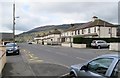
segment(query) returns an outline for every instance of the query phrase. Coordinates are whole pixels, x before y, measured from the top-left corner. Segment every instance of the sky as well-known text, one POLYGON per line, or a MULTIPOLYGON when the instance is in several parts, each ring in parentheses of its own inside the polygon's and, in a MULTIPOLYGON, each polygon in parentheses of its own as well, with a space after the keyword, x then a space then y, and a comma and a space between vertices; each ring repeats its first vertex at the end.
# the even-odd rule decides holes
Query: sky
POLYGON ((15 34, 19 34, 23 32, 25 32, 37 27, 49 25, 58 25, 63 24, 80 23, 84 23, 90 21, 91 21, 93 16, 97 16, 99 18, 114 24, 118 24, 118 1, 120 0, 100 0, 102 1, 96 0, 14 0, 0 0, 0 32, 7 32, 12 33, 13 25, 13 4, 15 1, 15 9, 16 7, 15 15, 16 17, 20 17, 15 19, 16 24, 15 25, 15 30, 16 28, 15 34))

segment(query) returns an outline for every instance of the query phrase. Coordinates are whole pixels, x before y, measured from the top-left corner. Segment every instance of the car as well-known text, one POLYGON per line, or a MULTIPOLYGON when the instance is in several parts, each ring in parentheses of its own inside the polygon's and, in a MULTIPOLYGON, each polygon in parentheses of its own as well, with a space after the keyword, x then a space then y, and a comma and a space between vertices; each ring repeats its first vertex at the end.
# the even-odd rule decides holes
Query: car
POLYGON ((117 54, 105 54, 107 55, 102 55, 97 57, 86 63, 82 64, 72 65, 70 68, 70 78, 118 78, 120 77, 120 65, 119 67, 120 61, 120 56, 117 54), (119 74, 119 77, 118 76, 119 74))
POLYGON ((91 44, 91 47, 94 47, 100 49, 101 48, 105 48, 109 47, 109 45, 106 41, 102 40, 93 40, 91 44))
POLYGON ((28 42, 28 44, 32 44, 32 42, 28 42))
POLYGON ((6 46, 6 55, 11 54, 18 54, 19 55, 20 50, 18 45, 15 43, 7 43, 6 46))

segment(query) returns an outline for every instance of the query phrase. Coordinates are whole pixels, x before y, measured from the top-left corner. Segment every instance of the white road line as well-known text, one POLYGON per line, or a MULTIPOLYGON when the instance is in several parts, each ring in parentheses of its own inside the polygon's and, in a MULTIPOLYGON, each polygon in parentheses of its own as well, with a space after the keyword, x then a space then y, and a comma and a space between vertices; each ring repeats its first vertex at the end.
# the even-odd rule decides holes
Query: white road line
POLYGON ((88 61, 86 59, 78 57, 75 57, 78 59, 88 61))
POLYGON ((69 73, 67 73, 65 74, 60 76, 63 77, 69 75, 69 73))

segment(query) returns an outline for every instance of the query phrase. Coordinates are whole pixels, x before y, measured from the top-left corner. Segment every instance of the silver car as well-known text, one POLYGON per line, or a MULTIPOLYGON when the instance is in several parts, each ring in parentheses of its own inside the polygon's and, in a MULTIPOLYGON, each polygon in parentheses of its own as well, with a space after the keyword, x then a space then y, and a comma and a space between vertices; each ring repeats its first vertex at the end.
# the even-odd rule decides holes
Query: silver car
POLYGON ((102 40, 93 40, 91 44, 91 47, 94 47, 100 49, 101 48, 105 48, 109 47, 109 45, 106 41, 102 40))
POLYGON ((93 60, 90 61, 84 64, 72 65, 70 69, 70 77, 73 78, 120 78, 120 66, 119 68, 120 60, 120 56, 117 54, 106 54, 108 55, 103 55, 93 59, 93 60))

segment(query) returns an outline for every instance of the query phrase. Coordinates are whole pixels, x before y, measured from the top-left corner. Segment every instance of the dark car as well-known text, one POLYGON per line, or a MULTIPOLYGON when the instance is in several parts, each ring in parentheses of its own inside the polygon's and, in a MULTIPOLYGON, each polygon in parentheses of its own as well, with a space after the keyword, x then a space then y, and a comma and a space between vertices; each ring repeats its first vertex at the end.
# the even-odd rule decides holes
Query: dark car
POLYGON ((19 56, 19 50, 20 52, 19 47, 16 43, 7 43, 6 46, 6 55, 11 54, 18 54, 19 56))
POLYGON ((119 78, 120 76, 120 65, 119 67, 120 61, 120 56, 117 54, 106 54, 108 55, 103 55, 96 58, 84 64, 72 65, 70 69, 70 78, 119 78))

